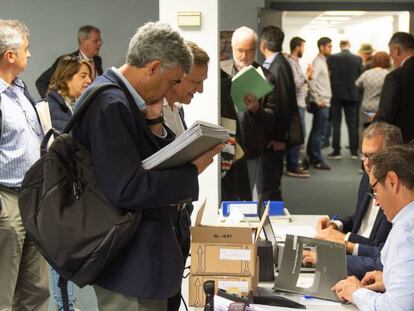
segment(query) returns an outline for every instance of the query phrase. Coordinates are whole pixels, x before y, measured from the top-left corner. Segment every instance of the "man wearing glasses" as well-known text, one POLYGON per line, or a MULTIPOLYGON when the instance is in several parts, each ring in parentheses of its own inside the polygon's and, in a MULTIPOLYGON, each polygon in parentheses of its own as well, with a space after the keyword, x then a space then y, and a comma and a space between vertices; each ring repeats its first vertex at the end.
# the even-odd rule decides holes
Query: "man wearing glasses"
MULTIPOLYGON (((370 171, 371 161, 372 157, 386 147, 402 144, 401 131, 395 126, 382 122, 378 122, 370 125, 363 133, 361 161, 363 161, 365 172, 361 180, 358 192, 358 199, 356 209, 353 215, 339 220, 331 220, 325 217, 319 220, 316 227, 317 231, 317 238, 344 244, 349 255, 347 259, 348 275, 353 275, 362 278, 366 272, 375 269, 382 269, 382 265, 378 259, 380 251, 386 240, 392 225, 387 220, 383 212, 376 201, 372 197, 370 190, 369 180, 368 175, 370 171)), ((305 262, 314 262, 304 257, 305 262)))
MULTIPOLYGON (((91 65, 92 70, 91 75, 92 80, 103 73, 102 64, 102 58, 98 55, 103 42, 100 31, 97 27, 90 25, 86 25, 79 28, 77 37, 79 46, 78 50, 67 55, 77 57, 89 61, 91 65)), ((39 93, 42 98, 46 97, 50 81, 55 71, 60 59, 66 55, 62 55, 56 59, 52 66, 40 75, 36 81, 36 86, 39 93)))
POLYGON ((405 145, 390 147, 372 157, 369 178, 371 186, 371 194, 380 205, 386 217, 393 225, 388 238, 381 252, 381 260, 384 266, 383 272, 375 271, 367 273, 361 281, 354 277, 350 277, 337 283, 333 288, 339 299, 353 303, 361 310, 412 310, 414 303, 414 288, 412 281, 414 277, 414 154, 414 148, 405 145))
POLYGON ((26 68, 28 60, 31 55, 29 49, 29 28, 18 20, 0 20, 0 244, 1 248, 0 257, 0 310, 37 310, 44 311, 48 310, 49 289, 48 284, 48 267, 45 260, 27 236, 21 220, 18 204, 18 196, 19 188, 26 172, 40 156, 40 146, 43 136, 42 130, 33 99, 28 93, 24 83, 18 77, 26 68))

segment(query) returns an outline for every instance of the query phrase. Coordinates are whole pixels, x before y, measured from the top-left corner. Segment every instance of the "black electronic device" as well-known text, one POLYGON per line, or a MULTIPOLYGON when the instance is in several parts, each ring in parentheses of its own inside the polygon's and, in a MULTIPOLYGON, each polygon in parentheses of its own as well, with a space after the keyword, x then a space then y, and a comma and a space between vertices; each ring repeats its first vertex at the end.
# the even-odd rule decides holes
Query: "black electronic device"
POLYGON ((214 281, 209 280, 205 282, 204 281, 203 287, 206 298, 205 303, 204 311, 214 311, 214 302, 215 286, 214 281))
MULTIPOLYGON (((272 245, 273 250, 272 255, 273 253, 273 261, 275 270, 277 268, 278 256, 278 247, 276 237, 273 230, 269 217, 267 217, 264 223, 263 227, 263 231, 267 241, 270 241, 272 245)), ((266 208, 263 197, 262 193, 259 197, 257 208, 257 213, 259 217, 260 221, 262 219, 266 208)))
POLYGON ((306 306, 294 301, 282 296, 273 295, 271 296, 253 296, 253 301, 255 304, 259 304, 271 306, 275 306, 282 307, 298 309, 306 309, 306 306))

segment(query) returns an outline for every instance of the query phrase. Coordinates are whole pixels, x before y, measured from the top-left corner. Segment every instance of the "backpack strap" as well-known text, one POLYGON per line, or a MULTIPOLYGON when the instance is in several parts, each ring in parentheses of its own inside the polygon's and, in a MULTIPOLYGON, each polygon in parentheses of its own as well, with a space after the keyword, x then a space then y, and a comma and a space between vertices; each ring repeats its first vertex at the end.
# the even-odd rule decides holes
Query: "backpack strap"
POLYGON ((58 285, 58 286, 60 289, 62 300, 64 311, 70 311, 69 300, 67 288, 68 281, 59 276, 58 285))
POLYGON ((79 108, 73 115, 66 125, 62 132, 63 133, 69 133, 75 124, 89 107, 91 102, 98 93, 110 88, 117 88, 122 90, 118 85, 111 83, 106 83, 104 84, 100 84, 90 87, 92 88, 86 92, 88 92, 84 97, 83 95, 78 103, 79 107, 79 108))

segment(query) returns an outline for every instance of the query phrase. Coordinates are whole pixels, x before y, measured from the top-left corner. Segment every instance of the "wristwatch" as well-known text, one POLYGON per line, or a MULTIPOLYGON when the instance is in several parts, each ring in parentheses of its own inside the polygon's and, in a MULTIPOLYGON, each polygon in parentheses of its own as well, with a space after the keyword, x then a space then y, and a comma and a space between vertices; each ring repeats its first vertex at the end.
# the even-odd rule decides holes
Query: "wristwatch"
POLYGON ((147 124, 150 125, 155 125, 160 123, 164 123, 164 119, 163 116, 159 116, 158 118, 150 119, 145 119, 147 124))

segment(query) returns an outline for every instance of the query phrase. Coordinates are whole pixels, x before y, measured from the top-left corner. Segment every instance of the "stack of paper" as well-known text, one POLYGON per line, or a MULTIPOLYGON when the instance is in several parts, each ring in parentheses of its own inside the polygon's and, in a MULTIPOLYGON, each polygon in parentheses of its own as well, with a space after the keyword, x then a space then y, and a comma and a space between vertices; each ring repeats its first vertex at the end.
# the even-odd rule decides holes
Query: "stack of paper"
POLYGON ((226 129, 220 126, 201 121, 197 121, 181 135, 177 137, 174 141, 151 156, 142 161, 142 166, 146 169, 166 169, 179 166, 190 162, 219 144, 223 143, 230 138, 226 129))
POLYGON ((242 111, 246 110, 243 98, 248 94, 254 95, 258 99, 269 93, 273 88, 271 84, 267 81, 261 68, 261 67, 256 68, 251 65, 246 67, 245 67, 236 74, 232 79, 231 92, 232 100, 238 111, 242 111))

